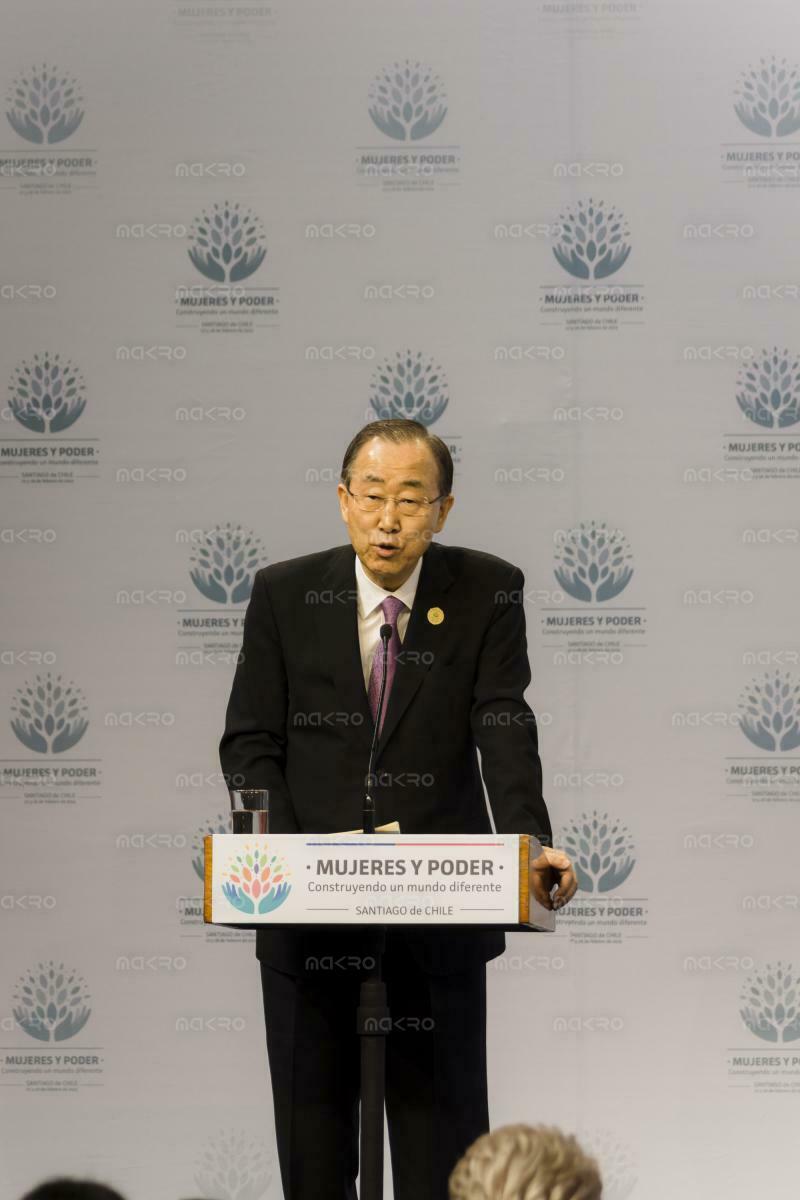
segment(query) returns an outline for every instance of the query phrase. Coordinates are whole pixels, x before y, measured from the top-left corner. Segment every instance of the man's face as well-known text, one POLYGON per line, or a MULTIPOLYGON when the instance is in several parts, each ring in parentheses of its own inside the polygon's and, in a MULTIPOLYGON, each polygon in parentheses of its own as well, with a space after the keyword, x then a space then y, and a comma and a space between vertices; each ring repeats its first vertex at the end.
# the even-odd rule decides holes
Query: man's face
MULTIPOLYGON (((387 503, 373 512, 365 512, 341 482, 338 487, 341 516, 347 526, 353 547, 370 579, 387 591, 394 591, 408 579, 421 555, 425 553, 434 535, 443 528, 454 499, 452 495, 422 507, 416 517, 405 514, 397 503, 387 503)), ((421 440, 397 444, 375 437, 361 447, 351 468, 350 491, 358 496, 431 500, 440 494, 437 464, 429 448, 421 440)))

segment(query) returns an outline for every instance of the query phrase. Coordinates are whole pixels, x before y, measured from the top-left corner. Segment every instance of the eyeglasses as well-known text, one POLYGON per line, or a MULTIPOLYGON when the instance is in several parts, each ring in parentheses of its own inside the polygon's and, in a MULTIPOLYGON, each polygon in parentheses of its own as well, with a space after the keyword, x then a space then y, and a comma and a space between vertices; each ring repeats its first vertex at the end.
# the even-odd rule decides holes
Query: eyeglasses
POLYGON ((432 499, 385 496, 375 493, 355 494, 347 487, 348 494, 352 496, 361 510, 370 513, 382 510, 387 502, 394 501, 401 515, 413 517, 419 515, 431 505, 444 498, 443 494, 432 499))

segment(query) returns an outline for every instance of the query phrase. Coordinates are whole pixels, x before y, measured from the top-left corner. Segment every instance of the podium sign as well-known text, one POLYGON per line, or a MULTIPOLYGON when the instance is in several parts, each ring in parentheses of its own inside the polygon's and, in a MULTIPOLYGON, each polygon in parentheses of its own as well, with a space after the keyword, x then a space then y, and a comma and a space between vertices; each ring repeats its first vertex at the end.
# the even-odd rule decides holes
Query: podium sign
POLYGON ((541 852, 538 841, 528 835, 295 834, 287 835, 258 834, 250 835, 216 834, 205 837, 204 919, 206 923, 253 926, 274 924, 395 925, 522 925, 546 931, 554 927, 554 917, 528 894, 528 863, 541 852))

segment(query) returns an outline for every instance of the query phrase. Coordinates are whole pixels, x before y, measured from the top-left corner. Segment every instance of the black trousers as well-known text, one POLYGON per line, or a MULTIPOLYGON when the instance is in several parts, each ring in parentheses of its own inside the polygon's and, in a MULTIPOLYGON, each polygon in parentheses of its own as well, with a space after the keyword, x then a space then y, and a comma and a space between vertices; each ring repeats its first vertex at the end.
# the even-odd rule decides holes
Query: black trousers
MULTIPOLYGON (((452 1168, 473 1140, 489 1130, 486 1059, 486 975, 483 961, 450 975, 425 974, 395 931, 389 931, 382 963, 393 1027, 386 1040, 386 1105, 395 1200, 447 1200, 447 1181, 452 1168)), ((263 994, 279 1159, 285 1200, 356 1200, 358 1161, 359 1052, 356 1019, 361 972, 342 963, 304 975, 287 975, 261 963, 263 994)))

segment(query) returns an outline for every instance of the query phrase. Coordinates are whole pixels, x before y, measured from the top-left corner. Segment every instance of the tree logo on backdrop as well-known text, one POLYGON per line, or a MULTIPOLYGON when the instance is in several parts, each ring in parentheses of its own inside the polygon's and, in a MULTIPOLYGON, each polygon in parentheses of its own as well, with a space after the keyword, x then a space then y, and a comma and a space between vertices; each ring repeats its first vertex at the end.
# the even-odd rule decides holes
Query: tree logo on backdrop
POLYGON ((65 684, 61 677, 49 672, 28 682, 18 689, 11 705, 11 728, 21 743, 29 749, 43 754, 58 753, 68 750, 78 743, 88 728, 87 707, 83 693, 74 683, 65 684))
POLYGON ((613 1133, 604 1128, 580 1132, 580 1143, 599 1162, 603 1183, 603 1200, 626 1200, 631 1194, 637 1182, 635 1157, 629 1145, 623 1142, 613 1133))
POLYGON ((758 66, 752 66, 743 72, 736 89, 735 111, 742 124, 753 133, 766 138, 786 136, 800 130, 800 70, 797 65, 789 65, 785 59, 778 60, 773 56, 769 59, 761 59, 758 66))
POLYGON ((779 962, 775 964, 767 964, 762 971, 752 973, 746 981, 740 999, 743 1006, 740 1010, 742 1020, 751 1033, 765 1041, 775 1043, 790 1043, 800 1038, 800 978, 792 965, 779 962))
POLYGON ((86 1024, 91 1013, 87 1003, 90 999, 85 981, 77 972, 53 961, 39 963, 21 976, 14 992, 13 1016, 19 1026, 31 1037, 44 1042, 62 1042, 76 1035, 86 1024))
POLYGON ((242 281, 252 275, 262 263, 266 255, 265 237, 260 219, 250 209, 242 208, 239 204, 226 201, 202 212, 195 220, 190 229, 191 244, 188 253, 193 264, 201 274, 217 283, 233 283, 242 281))
POLYGON ((741 713, 740 728, 749 740, 760 749, 770 751, 788 751, 800 747, 800 685, 790 673, 765 672, 762 679, 755 679, 743 690, 739 703, 741 713))
POLYGON ((449 400, 448 384, 442 368, 431 358, 407 349, 395 354, 394 358, 388 358, 376 370, 371 384, 370 403, 378 419, 403 418, 413 419, 427 426, 433 424, 442 414, 446 408, 449 400))
POLYGON ((607 893, 617 888, 628 878, 635 864, 633 840, 627 827, 607 814, 594 813, 584 813, 567 827, 563 835, 564 850, 572 860, 580 888, 586 892, 607 893))
POLYGON ((556 260, 570 275, 583 280, 600 280, 610 277, 622 267, 630 255, 629 230, 623 214, 613 206, 607 208, 604 201, 596 201, 590 198, 564 210, 558 219, 559 234, 553 250, 556 260))
POLYGON ((447 114, 446 97, 442 81, 426 65, 406 60, 383 69, 376 77, 369 88, 369 114, 376 127, 387 136, 400 141, 417 141, 429 136, 439 128, 447 114))
POLYGON ((764 428, 786 428, 800 421, 800 358, 786 350, 774 346, 771 350, 762 350, 759 356, 742 365, 738 376, 736 398, 742 412, 755 424, 764 428))
POLYGON ((201 881, 205 879, 204 864, 205 853, 204 842, 205 835, 227 834, 231 832, 230 818, 228 814, 218 813, 215 818, 203 824, 196 833, 193 840, 193 854, 192 865, 195 872, 201 881))
POLYGON ((225 880, 222 887, 223 894, 230 904, 240 912, 250 915, 271 913, 282 905, 291 891, 290 874, 283 859, 278 855, 270 853, 268 846, 262 843, 246 842, 241 850, 230 855, 222 873, 225 880))
POLYGON ((7 119, 17 134, 27 141, 40 145, 60 143, 70 137, 80 125, 84 115, 83 102, 76 80, 52 67, 43 64, 19 75, 11 86, 7 98, 7 119))
POLYGON ((620 530, 609 530, 605 522, 597 524, 593 521, 589 523, 583 522, 565 533, 556 550, 557 565, 554 572, 559 584, 567 594, 576 599, 587 602, 603 602, 618 596, 628 584, 633 574, 630 549, 626 538, 620 530))
POLYGON ((273 1171, 270 1158, 263 1146, 263 1139, 247 1135, 240 1130, 224 1130, 205 1143, 195 1175, 195 1182, 203 1195, 217 1197, 221 1200, 266 1200, 267 1192, 272 1180, 273 1171))
POLYGON ((221 604, 239 604, 248 600, 252 590, 254 575, 265 556, 263 544, 257 535, 239 525, 233 526, 229 523, 208 531, 194 548, 191 558, 190 576, 197 589, 208 599, 221 604))
POLYGON ((43 352, 16 367, 11 381, 9 407, 13 415, 25 428, 38 433, 52 434, 67 429, 78 420, 86 405, 85 385, 81 373, 73 363, 57 354, 43 352))

